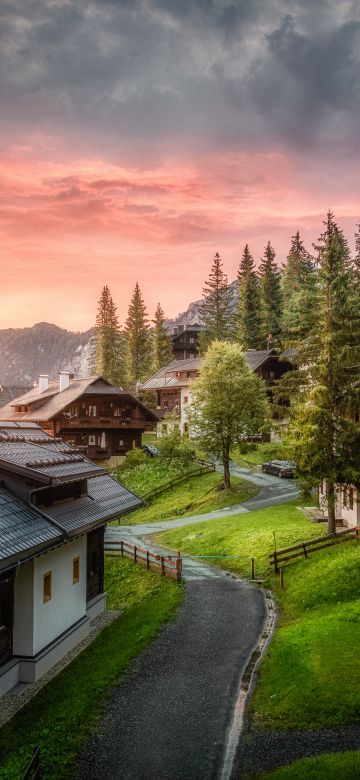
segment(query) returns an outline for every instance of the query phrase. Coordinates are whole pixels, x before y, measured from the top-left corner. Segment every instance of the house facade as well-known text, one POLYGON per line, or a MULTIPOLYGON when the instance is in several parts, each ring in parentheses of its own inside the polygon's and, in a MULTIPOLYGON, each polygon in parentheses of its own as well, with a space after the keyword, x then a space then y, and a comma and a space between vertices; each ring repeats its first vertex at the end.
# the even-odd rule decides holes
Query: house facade
POLYGON ((198 322, 191 325, 181 325, 175 326, 172 335, 172 349, 174 360, 187 360, 196 358, 199 354, 199 338, 201 331, 205 329, 198 322))
POLYGON ((113 386, 101 376, 82 379, 74 379, 66 372, 60 372, 59 381, 49 383, 47 375, 40 376, 38 384, 23 396, 15 399, 0 409, 0 421, 19 422, 23 421, 36 422, 46 432, 61 439, 93 459, 103 459, 115 456, 124 456, 130 449, 141 446, 142 434, 148 426, 156 426, 158 417, 133 395, 113 386))
MULTIPOLYGON (((203 362, 203 358, 198 357, 190 360, 175 360, 167 366, 161 369, 140 387, 145 390, 153 390, 156 394, 157 403, 156 412, 161 419, 157 427, 158 435, 165 435, 169 429, 177 425, 182 433, 189 433, 189 426, 187 416, 188 409, 191 403, 191 381, 199 376, 203 362)), ((248 350, 246 356, 249 366, 264 381, 270 402, 272 399, 273 387, 278 379, 285 373, 293 368, 291 361, 282 358, 274 349, 264 351, 248 350)), ((274 438, 281 437, 282 429, 287 423, 286 407, 284 407, 284 415, 280 415, 277 406, 273 421, 275 433, 274 438)))
POLYGON ((34 682, 81 641, 90 632, 92 619, 105 609, 103 536, 106 522, 142 505, 142 501, 109 476, 106 471, 73 450, 59 439, 53 439, 32 423, 0 423, 0 695, 20 682, 34 682))
MULTIPOLYGON (((360 490, 354 485, 338 485, 336 491, 335 515, 338 522, 349 528, 353 528, 360 527, 360 490)), ((319 490, 319 508, 323 511, 325 516, 327 512, 326 493, 326 483, 321 483, 319 490)))

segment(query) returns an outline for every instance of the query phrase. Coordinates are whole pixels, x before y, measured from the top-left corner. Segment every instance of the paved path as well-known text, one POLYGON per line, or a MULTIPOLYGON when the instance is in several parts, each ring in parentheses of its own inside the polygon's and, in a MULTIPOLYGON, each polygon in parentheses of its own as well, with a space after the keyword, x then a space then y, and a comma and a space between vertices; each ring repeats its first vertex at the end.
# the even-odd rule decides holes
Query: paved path
MULTIPOLYGON (((229 780, 233 763, 229 759, 232 747, 235 706, 238 699, 243 672, 259 641, 267 615, 264 593, 248 582, 240 580, 208 564, 186 557, 183 563, 186 592, 184 601, 175 620, 165 625, 158 638, 136 659, 123 684, 111 692, 105 716, 97 732, 87 743, 79 761, 79 779, 84 780, 112 779, 136 780, 229 780)), ((258 496, 236 507, 191 517, 139 526, 110 527, 106 533, 107 543, 117 537, 142 545, 144 535, 194 522, 202 522, 280 502, 297 495, 292 485, 279 479, 234 467, 231 472, 251 480, 261 487, 258 496)), ((153 540, 146 539, 146 546, 157 551, 161 550, 153 540)))

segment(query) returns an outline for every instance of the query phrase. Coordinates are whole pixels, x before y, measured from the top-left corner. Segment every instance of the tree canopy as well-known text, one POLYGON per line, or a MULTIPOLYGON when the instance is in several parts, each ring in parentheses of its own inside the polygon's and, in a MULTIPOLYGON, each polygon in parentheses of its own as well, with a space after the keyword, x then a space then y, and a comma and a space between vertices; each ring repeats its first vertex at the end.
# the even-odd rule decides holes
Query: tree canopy
POLYGON ((256 349, 259 345, 261 336, 260 332, 261 324, 260 297, 260 286, 258 277, 256 272, 253 258, 250 252, 248 244, 246 244, 244 250, 238 273, 238 303, 236 317, 236 337, 245 349, 256 349))
POLYGON ((188 416, 194 436, 198 437, 206 451, 210 452, 221 459, 224 471, 224 488, 230 487, 230 473, 229 464, 231 448, 248 436, 259 432, 268 422, 269 410, 265 387, 261 379, 250 370, 243 349, 237 343, 223 342, 216 340, 209 347, 205 355, 200 377, 191 384, 191 394, 192 398, 188 416))
POLYGON ((149 373, 151 365, 151 344, 149 328, 149 323, 146 309, 138 282, 137 281, 134 290, 129 307, 125 325, 125 329, 127 340, 127 369, 128 385, 134 388, 137 382, 144 380, 149 373))
POLYGON ((223 269, 223 264, 220 256, 217 252, 214 257, 209 276, 203 289, 203 300, 200 311, 200 314, 205 330, 201 335, 200 342, 201 349, 203 350, 214 340, 225 340, 232 337, 234 328, 233 304, 233 300, 232 292, 229 286, 227 277, 223 269))
POLYGON ((102 290, 98 305, 96 320, 92 338, 90 363, 92 372, 96 374, 101 375, 116 386, 123 386, 125 382, 125 350, 124 335, 120 329, 117 314, 117 309, 112 298, 109 287, 105 285, 102 290))

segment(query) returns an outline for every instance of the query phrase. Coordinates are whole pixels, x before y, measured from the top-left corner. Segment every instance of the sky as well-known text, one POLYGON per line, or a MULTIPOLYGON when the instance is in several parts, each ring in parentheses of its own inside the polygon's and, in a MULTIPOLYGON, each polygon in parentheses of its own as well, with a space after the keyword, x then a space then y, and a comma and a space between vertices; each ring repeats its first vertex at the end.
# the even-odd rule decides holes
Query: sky
POLYGON ((200 296, 215 252, 220 252, 229 281, 235 279, 245 242, 258 263, 268 239, 274 246, 280 266, 285 260, 291 237, 299 228, 308 249, 321 233, 324 215, 331 207, 352 245, 355 226, 360 217, 359 134, 360 94, 360 3, 353 0, 175 0, 1 0, 0 11, 0 328, 28 326, 44 320, 72 330, 85 330, 93 324, 102 286, 108 283, 123 324, 135 282, 139 282, 151 318, 159 300, 168 316, 172 318, 200 296))

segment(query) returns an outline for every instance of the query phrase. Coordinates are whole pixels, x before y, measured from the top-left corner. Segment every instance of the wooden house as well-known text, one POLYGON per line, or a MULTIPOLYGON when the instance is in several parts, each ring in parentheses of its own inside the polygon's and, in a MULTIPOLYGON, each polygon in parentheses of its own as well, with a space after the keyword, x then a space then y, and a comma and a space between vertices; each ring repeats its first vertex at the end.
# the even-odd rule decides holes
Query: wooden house
POLYGON ((103 582, 104 562, 103 535, 106 522, 143 505, 141 500, 116 481, 104 470, 57 438, 50 438, 37 424, 23 423, 0 423, 0 693, 6 692, 20 682, 35 681, 88 635, 91 628, 91 621, 105 609, 106 599, 103 582))
POLYGON ((154 426, 158 420, 156 414, 150 410, 133 395, 113 386, 101 376, 82 379, 74 379, 66 372, 60 372, 59 381, 49 382, 46 375, 40 376, 38 384, 23 396, 15 399, 0 409, 0 421, 23 422, 34 422, 40 425, 43 430, 77 448, 93 459, 104 459, 113 456, 123 456, 130 449, 141 446, 141 435, 149 425, 154 426))
POLYGON ((199 339, 200 333, 203 329, 202 325, 196 324, 191 325, 181 325, 175 326, 172 336, 172 349, 174 360, 192 359, 198 357, 199 353, 199 339))

